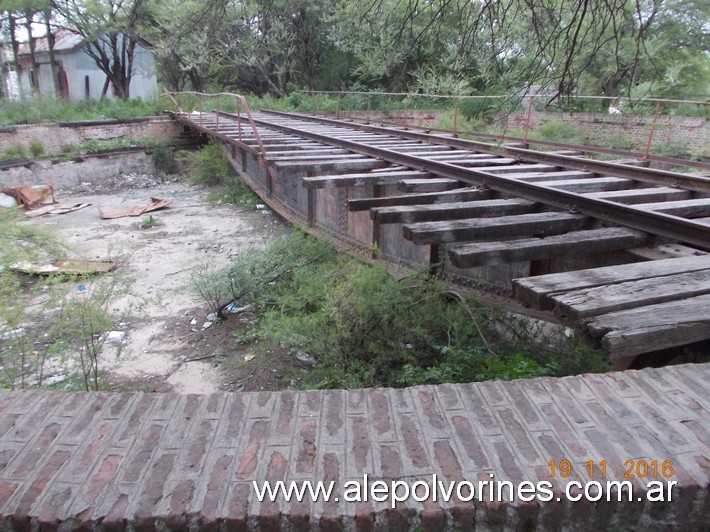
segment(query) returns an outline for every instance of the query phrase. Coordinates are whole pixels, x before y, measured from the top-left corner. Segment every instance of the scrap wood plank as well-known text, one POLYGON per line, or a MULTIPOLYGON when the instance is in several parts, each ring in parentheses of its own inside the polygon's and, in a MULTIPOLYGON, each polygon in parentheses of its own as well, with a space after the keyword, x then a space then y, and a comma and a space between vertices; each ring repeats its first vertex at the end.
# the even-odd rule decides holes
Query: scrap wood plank
POLYGON ((462 268, 547 259, 566 255, 607 252, 645 244, 650 238, 649 234, 624 228, 602 228, 578 231, 541 238, 512 240, 497 242, 481 242, 454 247, 448 250, 451 261, 454 266, 462 268))
POLYGON ((524 236, 549 234, 578 229, 582 229, 589 220, 586 216, 559 212, 545 212, 492 218, 470 219, 446 222, 426 222, 403 226, 404 237, 418 244, 450 243, 455 242, 473 241, 481 239, 503 239, 524 236))
POLYGON ((671 201, 648 203, 644 203, 637 205, 638 208, 690 218, 694 218, 710 216, 710 198, 698 198, 679 201, 671 201))
POLYGON ((362 211, 377 207, 400 205, 432 204, 465 201, 474 201, 492 198, 496 193, 489 189, 465 188, 460 188, 449 191, 426 193, 389 196, 374 198, 365 198, 349 200, 349 211, 362 211))
POLYGON ((407 192, 440 192, 457 188, 462 185, 459 181, 447 178, 430 178, 426 179, 404 179, 399 182, 399 189, 407 192))
POLYGON ((601 339, 600 344, 613 360, 710 339, 710 294, 700 296, 610 313, 583 320, 580 324, 590 336, 601 339))
POLYGON ((528 213, 540 208, 539 204, 527 200, 517 199, 494 199, 490 200, 463 202, 456 202, 432 205, 396 206, 375 208, 371 210, 371 218, 377 220, 382 224, 397 223, 414 223, 428 221, 436 221, 460 219, 479 217, 490 217, 528 213))
POLYGON ((587 192, 592 192, 624 189, 633 186, 633 181, 625 178, 609 177, 599 177, 597 178, 591 178, 559 181, 555 180, 537 182, 536 184, 541 186, 580 193, 587 192))
POLYGON ((151 202, 144 206, 130 208, 119 211, 105 211, 99 205, 98 210, 102 219, 111 219, 123 217, 132 217, 139 216, 147 212, 155 211, 166 207, 172 203, 172 200, 168 200, 156 198, 151 198, 151 202))
POLYGON ((295 172, 311 172, 315 173, 326 172, 344 172, 363 170, 368 170, 392 166, 388 162, 381 160, 369 158, 347 158, 349 159, 334 161, 287 161, 281 162, 277 161, 272 164, 278 171, 295 172))
POLYGON ((516 299, 527 305, 540 310, 551 310, 555 304, 552 299, 555 295, 573 290, 642 279, 652 277, 661 277, 679 273, 710 269, 710 255, 702 255, 694 257, 686 257, 649 261, 560 273, 518 279, 512 280, 516 299))
POLYGON ((645 279, 570 291, 554 296, 555 306, 555 314, 560 318, 572 320, 623 310, 687 298, 710 293, 710 269, 645 279))
POLYGON ((339 175, 324 175, 320 176, 304 177, 302 181, 305 188, 333 188, 357 186, 368 184, 378 184, 395 183, 404 178, 426 178, 431 175, 427 172, 418 171, 394 170, 396 171, 380 172, 358 173, 339 175))
POLYGON ((632 204, 645 203, 651 201, 660 201, 683 200, 691 198, 691 192, 687 190, 667 187, 652 187, 648 188, 638 188, 623 190, 586 193, 585 196, 592 198, 601 199, 612 200, 619 203, 632 204))

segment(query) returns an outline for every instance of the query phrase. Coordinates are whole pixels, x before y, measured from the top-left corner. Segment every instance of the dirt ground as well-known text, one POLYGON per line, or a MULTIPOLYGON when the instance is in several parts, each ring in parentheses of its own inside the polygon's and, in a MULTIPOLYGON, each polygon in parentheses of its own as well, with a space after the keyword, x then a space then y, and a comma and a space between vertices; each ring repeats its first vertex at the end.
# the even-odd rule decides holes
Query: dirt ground
POLYGON ((27 223, 53 228, 70 247, 71 258, 90 259, 126 258, 121 266, 136 281, 131 289, 145 301, 143 308, 120 327, 126 334, 117 360, 107 353, 104 362, 112 390, 173 391, 184 393, 273 389, 288 388, 294 373, 303 370, 286 352, 256 351, 237 342, 233 333, 245 330, 253 318, 249 313, 234 315, 220 323, 208 321, 209 308, 189 290, 189 281, 193 271, 203 265, 226 266, 244 249, 251 246, 261 246, 288 233, 291 229, 268 210, 245 210, 231 205, 217 204, 206 200, 211 189, 187 184, 183 181, 161 182, 148 175, 131 175, 105 181, 100 185, 86 182, 76 189, 55 191, 59 204, 91 203, 90 207, 64 215, 34 218, 27 223), (106 210, 117 210, 146 204, 151 197, 173 200, 168 208, 151 213, 157 224, 149 228, 141 228, 141 223, 148 215, 104 220, 99 217, 98 206, 106 210))

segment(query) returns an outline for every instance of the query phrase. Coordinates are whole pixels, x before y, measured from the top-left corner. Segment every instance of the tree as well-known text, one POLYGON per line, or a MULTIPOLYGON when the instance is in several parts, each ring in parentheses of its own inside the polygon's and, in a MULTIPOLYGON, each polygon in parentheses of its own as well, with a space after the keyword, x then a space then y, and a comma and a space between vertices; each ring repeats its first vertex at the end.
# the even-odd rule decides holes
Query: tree
POLYGON ((130 85, 134 70, 134 56, 141 26, 148 14, 146 8, 146 0, 57 0, 56 5, 58 11, 67 22, 67 28, 84 38, 86 52, 95 62, 98 67, 106 76, 102 97, 106 95, 110 82, 113 86, 117 98, 126 99, 130 98, 130 85))

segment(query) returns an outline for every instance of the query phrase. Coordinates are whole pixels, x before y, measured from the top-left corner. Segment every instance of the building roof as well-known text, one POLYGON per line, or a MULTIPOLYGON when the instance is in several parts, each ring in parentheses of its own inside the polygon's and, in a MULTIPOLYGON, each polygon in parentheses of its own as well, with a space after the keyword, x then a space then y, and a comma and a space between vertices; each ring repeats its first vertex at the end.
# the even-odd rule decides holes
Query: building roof
MULTIPOLYGON (((55 38, 55 43, 54 48, 55 52, 69 51, 74 49, 83 42, 83 38, 79 35, 67 29, 60 29, 54 32, 55 38)), ((49 52, 48 40, 46 36, 35 38, 35 53, 49 52)), ((29 43, 22 43, 19 48, 18 53, 19 56, 30 54, 29 43)))

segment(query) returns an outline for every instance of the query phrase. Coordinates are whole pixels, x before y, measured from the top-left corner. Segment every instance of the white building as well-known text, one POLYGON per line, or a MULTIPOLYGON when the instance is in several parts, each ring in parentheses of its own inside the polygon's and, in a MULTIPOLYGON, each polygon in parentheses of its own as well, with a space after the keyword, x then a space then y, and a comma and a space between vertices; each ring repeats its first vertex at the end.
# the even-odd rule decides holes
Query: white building
MULTIPOLYGON (((58 87, 61 95, 71 101, 100 98, 106 83, 106 76, 98 67, 95 62, 86 52, 82 37, 68 30, 58 30, 55 35, 55 59, 58 65, 58 87)), ((18 55, 19 78, 6 62, 6 87, 11 98, 18 99, 24 95, 31 95, 34 84, 38 81, 41 93, 53 93, 54 87, 51 81, 52 71, 50 63, 48 43, 46 37, 36 39, 35 55, 39 68, 37 73, 33 71, 28 44, 21 44, 18 55)), ((137 44, 134 51, 133 72, 129 92, 131 98, 149 99, 155 96, 157 91, 156 69, 153 54, 141 44, 137 44)), ((114 90, 110 84, 105 97, 115 98, 114 90)))

